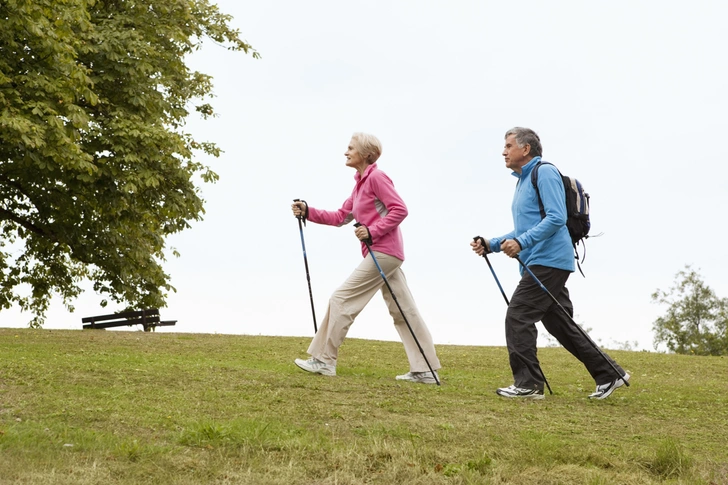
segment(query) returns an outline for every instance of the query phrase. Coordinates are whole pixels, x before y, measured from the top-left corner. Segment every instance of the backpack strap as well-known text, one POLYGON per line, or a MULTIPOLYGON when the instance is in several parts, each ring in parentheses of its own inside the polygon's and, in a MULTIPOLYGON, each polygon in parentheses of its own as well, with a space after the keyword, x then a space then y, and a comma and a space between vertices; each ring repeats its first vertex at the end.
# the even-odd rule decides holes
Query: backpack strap
POLYGON ((538 169, 542 164, 546 164, 553 165, 552 163, 544 161, 539 161, 534 167, 531 172, 531 182, 536 192, 537 197, 538 201, 540 214, 542 219, 546 218, 545 210, 540 194, 537 184, 538 176, 538 169))

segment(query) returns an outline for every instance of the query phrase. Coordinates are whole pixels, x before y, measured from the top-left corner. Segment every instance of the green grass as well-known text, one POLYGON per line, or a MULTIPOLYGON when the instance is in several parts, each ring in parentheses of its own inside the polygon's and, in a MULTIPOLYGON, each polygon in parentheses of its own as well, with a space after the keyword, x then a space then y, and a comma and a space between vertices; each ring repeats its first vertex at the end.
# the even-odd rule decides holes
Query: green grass
POLYGON ((541 348, 538 353, 555 394, 539 402, 513 402, 495 396, 494 388, 512 383, 504 347, 437 346, 443 367, 441 387, 396 382, 393 376, 408 370, 401 343, 348 339, 342 347, 337 378, 309 375, 295 368, 293 358, 304 357, 309 338, 295 338, 163 333, 0 329, 0 484, 337 484, 655 484, 728 484, 728 359, 619 351, 609 352, 633 377, 631 387, 618 389, 607 401, 586 400, 595 385, 581 365, 562 348, 541 348))

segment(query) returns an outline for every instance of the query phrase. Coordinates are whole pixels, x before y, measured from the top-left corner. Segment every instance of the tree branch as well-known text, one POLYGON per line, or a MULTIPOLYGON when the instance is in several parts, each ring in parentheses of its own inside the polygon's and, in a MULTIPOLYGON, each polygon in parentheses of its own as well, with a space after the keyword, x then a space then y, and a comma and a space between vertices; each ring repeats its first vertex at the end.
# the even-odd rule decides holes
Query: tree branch
POLYGON ((50 236, 45 230, 16 215, 16 214, 3 208, 0 208, 0 220, 10 220, 20 225, 30 231, 41 236, 48 237, 50 236))

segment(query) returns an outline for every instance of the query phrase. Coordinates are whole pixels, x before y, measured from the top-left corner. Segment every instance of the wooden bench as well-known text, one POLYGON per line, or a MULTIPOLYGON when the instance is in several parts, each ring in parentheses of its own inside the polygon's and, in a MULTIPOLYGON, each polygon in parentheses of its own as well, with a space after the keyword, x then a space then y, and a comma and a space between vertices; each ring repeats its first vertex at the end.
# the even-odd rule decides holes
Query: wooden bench
POLYGON ((82 318, 83 329, 103 329, 122 326, 142 325, 145 332, 148 332, 159 326, 172 326, 176 324, 177 320, 160 321, 159 309, 146 309, 137 311, 129 311, 112 314, 88 317, 82 318))

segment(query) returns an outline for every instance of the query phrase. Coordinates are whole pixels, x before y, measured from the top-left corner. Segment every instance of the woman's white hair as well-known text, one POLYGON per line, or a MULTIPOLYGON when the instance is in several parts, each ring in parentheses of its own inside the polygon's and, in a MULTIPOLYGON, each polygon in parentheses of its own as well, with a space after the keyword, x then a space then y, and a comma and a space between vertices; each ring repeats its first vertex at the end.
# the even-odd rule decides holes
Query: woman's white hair
POLYGON ((382 151, 382 146, 380 141, 376 136, 365 133, 357 132, 352 135, 352 140, 354 147, 359 153, 366 160, 368 164, 372 164, 376 162, 381 155, 382 151))

